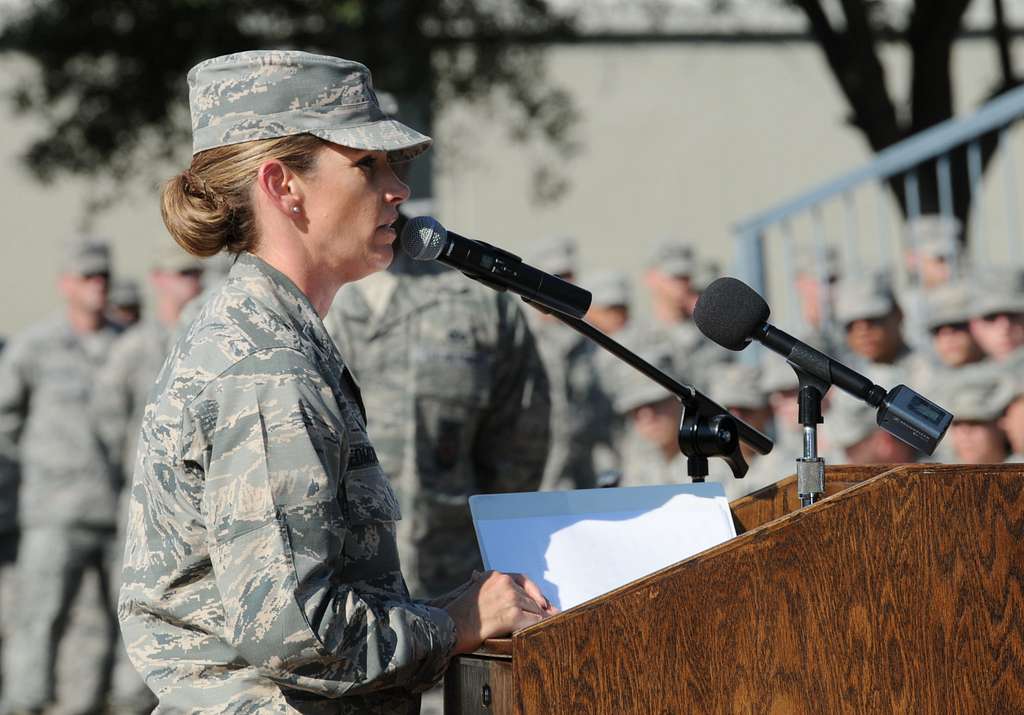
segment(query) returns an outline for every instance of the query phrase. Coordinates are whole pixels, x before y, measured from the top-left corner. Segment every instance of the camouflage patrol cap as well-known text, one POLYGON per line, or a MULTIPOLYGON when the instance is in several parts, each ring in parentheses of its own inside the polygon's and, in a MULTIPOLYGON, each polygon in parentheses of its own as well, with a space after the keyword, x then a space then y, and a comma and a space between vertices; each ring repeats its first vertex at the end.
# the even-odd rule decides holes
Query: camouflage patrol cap
POLYGON ((703 292, 715 280, 723 274, 719 263, 715 261, 699 261, 696 269, 691 277, 691 286, 694 291, 703 292))
POLYGON ((795 261, 796 273, 814 276, 821 276, 828 280, 838 278, 841 274, 841 263, 839 250, 834 246, 829 245, 820 250, 812 249, 801 252, 795 261))
POLYGON ((648 268, 671 276, 690 277, 697 271, 697 261, 693 247, 689 243, 671 238, 664 238, 656 243, 648 260, 648 268))
POLYGON ((615 270, 605 270, 589 273, 581 280, 581 284, 587 288, 592 294, 592 306, 602 307, 629 306, 631 289, 629 278, 624 272, 615 270))
MULTIPOLYGON (((616 365, 612 373, 613 408, 617 414, 624 415, 640 407, 660 402, 674 396, 668 390, 630 366, 624 363, 616 365)), ((671 373, 671 355, 666 351, 658 349, 641 355, 645 360, 666 373, 671 373)))
POLYGON ((188 78, 194 154, 211 148, 244 142, 307 133, 336 144, 356 149, 386 151, 394 162, 409 159, 427 150, 432 140, 388 116, 381 108, 373 89, 369 70, 363 65, 349 60, 297 51, 259 50, 225 55, 202 61, 189 71, 188 78))
POLYGON ((128 279, 121 279, 113 281, 108 293, 108 303, 113 306, 118 307, 133 307, 140 306, 142 302, 142 298, 138 283, 136 281, 128 279))
POLYGON ((91 275, 103 273, 111 274, 111 257, 108 244, 101 239, 89 236, 77 236, 65 242, 61 267, 63 272, 79 275, 91 275))
POLYGON ((991 268, 980 272, 974 277, 971 317, 979 317, 996 313, 1024 313, 1024 269, 999 269, 991 268))
POLYGON ((536 242, 526 250, 529 262, 541 270, 556 275, 563 275, 576 274, 578 269, 576 240, 570 237, 557 237, 536 242))
POLYGON ((943 258, 955 256, 959 249, 958 239, 962 230, 961 222, 957 218, 938 215, 921 215, 907 224, 907 237, 910 248, 923 255, 938 258, 943 258))
POLYGON ((176 245, 164 245, 157 251, 150 268, 157 271, 176 272, 201 271, 204 269, 204 262, 199 258, 185 252, 176 245))
POLYGON ((887 274, 880 272, 861 276, 853 276, 840 280, 836 287, 835 302, 835 318, 840 325, 846 326, 858 320, 867 320, 885 317, 898 307, 887 274))
POLYGON ((999 418, 1014 399, 1017 392, 1011 379, 1003 376, 994 371, 969 372, 965 377, 952 379, 943 389, 944 397, 943 405, 954 415, 954 422, 961 421, 992 422, 999 418))
MULTIPOLYGON (((738 362, 722 366, 716 373, 715 381, 710 394, 711 398, 720 405, 727 408, 762 409, 768 406, 768 396, 761 383, 761 372, 756 366, 738 362)), ((795 373, 790 369, 790 373, 795 377, 795 373)))
POLYGON ((856 445, 871 436, 878 428, 876 420, 876 411, 870 405, 844 395, 842 399, 837 400, 834 408, 830 410, 825 419, 825 428, 829 442, 843 449, 856 445))
POLYGON ((771 356, 765 363, 761 375, 761 388, 764 393, 769 395, 773 393, 799 389, 799 380, 793 368, 786 362, 771 356))
POLYGON ((926 311, 925 322, 928 330, 934 330, 942 326, 953 325, 967 322, 971 316, 972 311, 971 302, 971 290, 966 281, 961 280, 938 286, 929 291, 926 297, 926 311))

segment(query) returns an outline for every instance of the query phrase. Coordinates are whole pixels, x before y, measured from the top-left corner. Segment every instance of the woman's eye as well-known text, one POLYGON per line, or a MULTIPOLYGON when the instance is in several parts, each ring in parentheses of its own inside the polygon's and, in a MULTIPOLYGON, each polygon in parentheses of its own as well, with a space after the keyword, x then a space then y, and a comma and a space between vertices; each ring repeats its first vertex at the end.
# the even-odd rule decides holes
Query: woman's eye
POLYGON ((375 168, 377 161, 377 157, 370 155, 366 157, 357 162, 357 166, 364 169, 371 170, 375 168))

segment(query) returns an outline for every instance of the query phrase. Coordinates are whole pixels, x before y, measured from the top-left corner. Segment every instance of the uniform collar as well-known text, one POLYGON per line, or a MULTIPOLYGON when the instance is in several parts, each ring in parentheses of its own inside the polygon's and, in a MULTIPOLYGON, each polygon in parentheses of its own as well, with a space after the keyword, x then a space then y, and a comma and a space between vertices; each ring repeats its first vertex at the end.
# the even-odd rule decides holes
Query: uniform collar
POLYGON ((256 284, 262 284, 262 289, 256 285, 250 287, 256 291, 256 297, 273 300, 278 303, 292 324, 297 333, 311 341, 318 351, 325 356, 331 353, 332 342, 327 333, 319 316, 306 295, 284 274, 260 258, 250 253, 244 252, 239 255, 229 273, 229 281, 238 280, 252 284, 255 278, 256 284))

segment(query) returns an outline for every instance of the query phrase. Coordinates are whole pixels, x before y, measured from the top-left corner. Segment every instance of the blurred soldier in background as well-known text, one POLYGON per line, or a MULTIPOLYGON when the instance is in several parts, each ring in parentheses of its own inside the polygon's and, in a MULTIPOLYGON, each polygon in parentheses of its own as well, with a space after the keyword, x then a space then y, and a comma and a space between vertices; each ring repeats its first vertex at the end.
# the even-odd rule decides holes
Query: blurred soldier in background
POLYGON ((202 261, 201 292, 184 306, 179 317, 178 332, 184 331, 198 315, 203 306, 211 296, 215 294, 227 279, 235 259, 234 255, 227 252, 222 252, 202 261))
MULTIPOLYGON (((118 524, 118 562, 112 572, 112 594, 116 594, 120 586, 120 557, 124 551, 124 534, 137 439, 147 398, 177 333, 180 314, 184 307, 199 294, 201 288, 202 262, 174 245, 169 245, 159 252, 151 268, 149 279, 156 298, 153 314, 121 336, 113 346, 108 361, 98 374, 93 406, 98 432, 111 458, 116 460, 126 488, 121 494, 118 524)), ((129 661, 124 647, 119 643, 116 656, 110 700, 110 712, 129 714, 151 712, 157 701, 129 661)))
POLYGON ((970 372, 945 384, 944 399, 939 403, 954 414, 953 422, 949 429, 949 436, 954 448, 957 463, 968 464, 996 464, 1005 462, 1010 454, 1010 444, 998 422, 1014 397, 1014 391, 1009 381, 993 370, 986 373, 970 372))
POLYGON ((956 218, 930 214, 912 220, 907 224, 905 260, 911 283, 899 296, 899 304, 904 310, 904 334, 915 349, 924 347, 929 342, 926 330, 927 308, 930 293, 954 279, 955 272, 963 272, 961 256, 962 246, 960 240, 962 225, 956 218))
POLYGON ((1012 398, 999 421, 999 425, 1006 435, 1013 453, 1008 457, 1007 462, 1024 463, 1024 376, 1017 374, 1010 379, 1012 398))
POLYGON ((796 264, 795 287, 800 306, 801 328, 797 335, 804 341, 829 355, 838 355, 845 351, 844 339, 835 321, 834 309, 835 285, 840 277, 840 263, 838 250, 832 246, 826 246, 819 252, 802 253, 796 264))
POLYGON ((903 314, 895 299, 887 273, 876 273, 839 280, 836 291, 836 319, 845 331, 846 344, 852 356, 850 366, 876 383, 888 389, 900 383, 911 385, 910 376, 917 359, 905 341, 902 330, 903 314))
POLYGON ((649 258, 644 278, 651 295, 651 316, 636 316, 618 340, 636 353, 665 352, 671 361, 666 372, 679 381, 691 384, 704 391, 708 382, 708 372, 713 365, 732 358, 726 351, 704 338, 692 320, 692 308, 698 295, 693 289, 693 279, 698 270, 698 261, 691 245, 677 240, 666 239, 656 244, 649 258))
MULTIPOLYGON (((531 310, 528 314, 549 381, 551 406, 550 431, 550 449, 545 466, 541 489, 549 490, 596 488, 598 474, 617 470, 617 463, 612 446, 614 423, 611 401, 602 386, 598 370, 598 346, 553 316, 537 310, 531 310)), ((527 261, 541 270, 573 283, 578 273, 576 241, 568 238, 559 238, 536 243, 527 253, 527 261)), ((623 297, 612 297, 618 303, 623 297)))
MULTIPOLYGON (((5 469, 20 468, 19 520, 21 529, 17 566, 19 616, 9 647, 4 649, 4 712, 36 712, 53 702, 55 695, 55 662, 69 612, 87 570, 97 572, 100 587, 107 585, 108 567, 114 559, 118 480, 96 434, 89 406, 98 370, 106 360, 118 330, 104 317, 112 262, 106 245, 93 239, 78 239, 67 245, 59 286, 66 304, 64 312, 16 335, 0 358, 0 451, 5 469)), ((100 656, 80 664, 105 674, 109 668, 116 629, 111 595, 100 600, 108 627, 100 656)), ((85 708, 94 709, 100 704, 92 701, 85 708)))
POLYGON ((769 356, 765 356, 761 376, 761 391, 767 395, 772 414, 773 439, 776 443, 772 453, 785 453, 787 457, 786 469, 791 470, 790 461, 802 453, 802 427, 798 421, 798 403, 799 381, 794 371, 785 361, 769 356))
POLYGON ((389 269, 341 288, 324 322, 360 386, 370 420, 368 430, 384 471, 391 479, 401 505, 402 519, 398 524, 398 538, 403 574, 414 597, 438 597, 469 579, 480 560, 468 505, 469 495, 537 490, 547 455, 550 412, 548 383, 533 335, 514 294, 496 292, 435 261, 414 261, 398 250, 389 269))
MULTIPOLYGON (((971 312, 971 290, 967 279, 959 279, 934 288, 927 296, 924 315, 926 327, 931 337, 931 349, 914 374, 915 389, 926 395, 940 394, 944 384, 958 372, 983 367, 984 354, 969 329, 968 323, 971 312)), ((951 439, 944 439, 937 447, 934 453, 924 460, 941 462, 954 462, 955 458, 951 439)))
POLYGON ((876 409, 860 401, 846 400, 831 410, 827 418, 827 427, 831 442, 842 455, 841 462, 848 464, 893 464, 917 462, 917 455, 915 450, 878 427, 876 421, 876 409))
POLYGON ((628 276, 622 271, 606 270, 589 273, 581 280, 581 286, 590 291, 592 295, 592 302, 586 316, 587 321, 606 334, 613 336, 625 329, 629 322, 631 307, 631 286, 628 276))
MULTIPOLYGON (((623 364, 617 367, 614 407, 617 414, 626 421, 629 436, 623 445, 621 486, 632 486, 677 483, 688 483, 687 463, 678 446, 678 433, 682 411, 680 400, 662 387, 628 365, 623 364)), ((644 356, 651 363, 663 370, 667 367, 668 355, 644 356)))
MULTIPOLYGON (((772 409, 761 382, 761 371, 754 365, 737 362, 722 367, 710 395, 712 399, 738 418, 763 433, 772 433, 772 409)), ((723 482, 727 498, 733 500, 774 483, 790 473, 793 469, 780 458, 781 452, 775 449, 767 455, 760 455, 745 443, 741 441, 740 450, 750 469, 742 479, 736 479, 728 465, 721 459, 709 460, 709 479, 723 482)), ((786 459, 793 459, 792 455, 786 455, 786 459)))
POLYGON ((928 296, 925 325, 931 337, 931 344, 935 359, 935 370, 936 376, 932 378, 931 385, 953 370, 970 365, 976 365, 984 359, 985 355, 981 347, 974 338, 969 327, 969 321, 972 310, 971 304, 972 292, 967 280, 959 280, 934 289, 928 296))
POLYGON ((108 295, 107 316, 108 320, 124 330, 128 329, 138 323, 141 317, 142 309, 142 297, 137 281, 129 279, 117 279, 112 281, 108 295))
POLYGON ((993 269, 978 273, 974 279, 971 318, 969 322, 970 331, 987 356, 987 362, 1003 369, 1018 370, 1024 369, 1024 271, 993 269))

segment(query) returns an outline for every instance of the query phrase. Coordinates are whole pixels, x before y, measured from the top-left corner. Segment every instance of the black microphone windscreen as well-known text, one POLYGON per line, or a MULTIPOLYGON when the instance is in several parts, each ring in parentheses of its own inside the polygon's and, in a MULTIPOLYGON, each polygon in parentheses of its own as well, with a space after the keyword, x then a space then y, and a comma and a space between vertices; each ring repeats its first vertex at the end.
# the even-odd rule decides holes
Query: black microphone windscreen
POLYGON ((420 216, 408 220, 402 231, 401 240, 403 251, 414 260, 434 260, 439 256, 447 239, 447 232, 443 225, 431 216, 420 216))
POLYGON ((759 294, 740 280, 729 277, 721 277, 712 282, 701 295, 696 304, 693 315, 694 322, 702 333, 712 341, 730 350, 739 351, 745 348, 751 338, 759 327, 766 322, 770 314, 769 306, 759 294))

